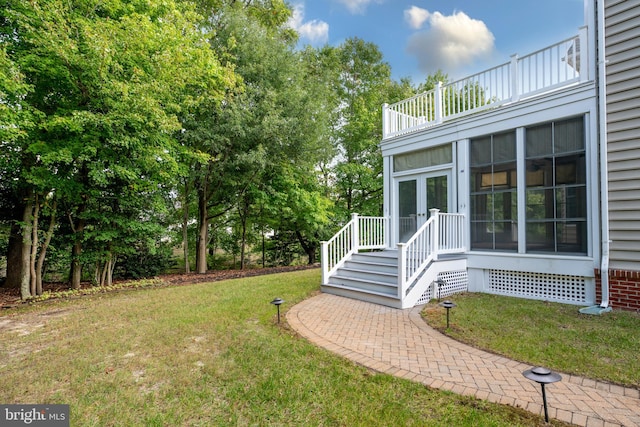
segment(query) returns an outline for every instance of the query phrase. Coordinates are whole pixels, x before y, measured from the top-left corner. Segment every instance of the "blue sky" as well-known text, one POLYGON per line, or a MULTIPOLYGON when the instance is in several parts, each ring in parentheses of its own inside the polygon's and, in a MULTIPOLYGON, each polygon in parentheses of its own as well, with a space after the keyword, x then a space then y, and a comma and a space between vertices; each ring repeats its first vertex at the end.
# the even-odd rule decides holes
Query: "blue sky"
POLYGON ((300 45, 309 44, 316 47, 326 45, 339 46, 346 38, 357 37, 377 45, 391 66, 393 78, 410 77, 415 84, 424 81, 426 76, 441 68, 453 80, 508 61, 512 54, 524 55, 577 34, 580 26, 584 25, 584 0, 333 0, 288 0, 295 12, 289 24, 300 32, 300 45))

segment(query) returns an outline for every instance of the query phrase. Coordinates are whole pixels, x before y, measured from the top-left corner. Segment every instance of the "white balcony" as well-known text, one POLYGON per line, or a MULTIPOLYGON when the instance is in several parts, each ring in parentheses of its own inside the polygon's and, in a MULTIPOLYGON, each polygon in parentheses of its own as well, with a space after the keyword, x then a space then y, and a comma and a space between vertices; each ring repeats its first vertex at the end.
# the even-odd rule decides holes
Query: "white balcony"
POLYGON ((401 135, 418 131, 462 117, 513 103, 589 80, 588 65, 587 27, 582 27, 578 35, 522 57, 513 54, 510 61, 492 68, 447 84, 439 83, 434 90, 425 92, 391 105, 385 104, 383 108, 383 140, 401 135))

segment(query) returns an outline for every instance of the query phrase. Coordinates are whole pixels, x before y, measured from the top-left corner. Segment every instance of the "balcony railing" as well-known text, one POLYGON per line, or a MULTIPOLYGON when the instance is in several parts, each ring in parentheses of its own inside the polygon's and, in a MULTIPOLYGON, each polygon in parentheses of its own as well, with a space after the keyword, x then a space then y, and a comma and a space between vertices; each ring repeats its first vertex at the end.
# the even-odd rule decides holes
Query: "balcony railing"
POLYGON ((515 55, 508 62, 465 78, 446 84, 439 83, 434 90, 425 92, 391 105, 385 104, 383 108, 383 139, 389 138, 430 127, 451 120, 518 101, 580 82, 588 81, 587 42, 587 27, 582 27, 578 35, 522 57, 515 55))

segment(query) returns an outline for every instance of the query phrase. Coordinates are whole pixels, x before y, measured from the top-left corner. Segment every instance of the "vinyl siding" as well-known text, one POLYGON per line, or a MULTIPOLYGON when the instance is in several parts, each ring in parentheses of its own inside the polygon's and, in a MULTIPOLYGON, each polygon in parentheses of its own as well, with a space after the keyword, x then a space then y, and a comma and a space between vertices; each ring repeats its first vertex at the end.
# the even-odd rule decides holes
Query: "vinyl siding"
POLYGON ((607 0, 605 4, 605 44, 607 64, 607 131, 609 195, 609 217, 611 243, 610 268, 640 271, 640 100, 640 0, 607 0))

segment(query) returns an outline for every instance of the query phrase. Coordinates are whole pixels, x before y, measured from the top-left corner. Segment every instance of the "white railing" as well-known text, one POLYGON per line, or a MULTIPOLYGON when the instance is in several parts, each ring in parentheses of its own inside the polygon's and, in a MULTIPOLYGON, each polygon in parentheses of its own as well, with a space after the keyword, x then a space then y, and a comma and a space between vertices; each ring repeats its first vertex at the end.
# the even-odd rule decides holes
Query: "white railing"
POLYGON ((376 217, 360 216, 357 214, 352 214, 352 219, 335 235, 328 241, 321 242, 321 256, 322 284, 328 283, 328 279, 352 254, 356 253, 360 250, 375 249, 382 249, 388 247, 387 234, 388 219, 383 217, 376 217))
POLYGON ((465 253, 464 234, 464 215, 455 213, 440 213, 438 209, 430 209, 431 215, 427 222, 405 243, 398 243, 398 299, 403 299, 408 289, 416 280, 427 266, 433 261, 438 259, 439 254, 456 253, 465 253))
POLYGON ((484 71, 447 84, 438 84, 435 89, 391 105, 383 105, 383 139, 422 129, 464 116, 514 102, 576 83, 589 81, 588 68, 587 27, 582 27, 578 35, 522 57, 514 55, 509 62, 484 71))

